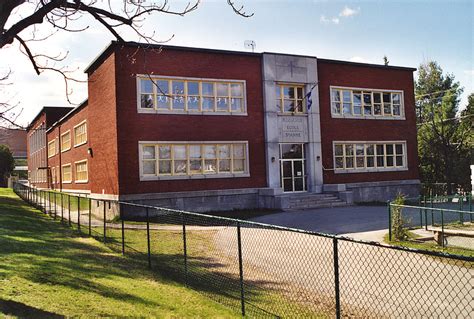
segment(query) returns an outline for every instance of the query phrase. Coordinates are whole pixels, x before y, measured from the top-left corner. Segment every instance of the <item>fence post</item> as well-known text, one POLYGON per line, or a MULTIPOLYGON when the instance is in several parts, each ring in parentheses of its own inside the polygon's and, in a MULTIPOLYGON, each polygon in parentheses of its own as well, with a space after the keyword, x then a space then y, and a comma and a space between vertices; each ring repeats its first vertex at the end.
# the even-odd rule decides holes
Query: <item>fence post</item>
POLYGON ((422 200, 421 199, 421 194, 419 197, 418 204, 419 208, 420 206, 419 211, 420 223, 420 227, 422 230, 423 226, 423 217, 421 205, 422 200))
POLYGON ((68 201, 68 223, 70 227, 71 225, 71 207, 70 200, 70 196, 69 194, 67 195, 68 201))
POLYGON ((47 204, 48 210, 47 208, 48 215, 51 215, 51 194, 48 190, 47 193, 48 195, 47 196, 48 206, 47 204))
POLYGON ((464 224, 464 214, 462 212, 464 208, 463 206, 464 196, 461 195, 460 206, 460 220, 461 224, 464 224))
POLYGON ((57 197, 56 195, 58 194, 54 193, 54 220, 56 220, 57 216, 57 197))
POLYGON ((391 208, 390 201, 387 201, 388 215, 389 234, 389 241, 393 240, 392 239, 392 225, 391 212, 391 208))
POLYGON ((433 208, 432 210, 433 206, 433 199, 434 198, 430 197, 430 202, 431 214, 432 226, 434 226, 434 217, 433 208))
POLYGON ((472 211, 472 191, 471 194, 469 196, 469 207, 470 215, 469 213, 470 217, 470 222, 472 223, 473 221, 472 214, 473 216, 472 211))
POLYGON ((340 300, 340 291, 339 270, 338 249, 338 240, 335 236, 333 239, 333 245, 334 267, 335 289, 335 300, 336 314, 336 318, 338 319, 341 317, 340 300))
POLYGON ((183 242, 183 247, 184 265, 185 277, 185 281, 186 287, 188 284, 188 274, 187 255, 187 251, 186 232, 186 224, 185 217, 183 213, 181 213, 182 224, 183 242))
POLYGON ((88 228, 89 236, 91 236, 91 208, 92 202, 90 198, 88 200, 89 207, 88 216, 88 221, 89 223, 88 228))
POLYGON ((441 210, 441 226, 442 246, 443 247, 445 246, 444 241, 445 237, 444 234, 444 212, 445 211, 441 210))
POLYGON ((78 231, 80 232, 81 225, 80 218, 80 196, 77 196, 77 204, 78 220, 77 218, 78 222, 78 231))
POLYGON ((121 221, 121 226, 122 244, 122 254, 125 255, 125 235, 124 220, 122 214, 122 210, 120 202, 119 205, 118 203, 120 212, 119 210, 119 212, 121 221))
POLYGON ((148 262, 148 266, 151 270, 151 251, 150 238, 150 234, 149 215, 149 209, 147 206, 146 211, 146 222, 147 240, 147 246, 148 262))
POLYGON ((106 203, 104 199, 103 204, 103 242, 105 245, 106 241, 106 203))
POLYGON ((245 301, 244 288, 243 267, 242 249, 241 236, 241 227, 240 222, 237 222, 237 234, 238 248, 239 268, 240 287, 241 301, 241 308, 242 316, 245 316, 245 301))

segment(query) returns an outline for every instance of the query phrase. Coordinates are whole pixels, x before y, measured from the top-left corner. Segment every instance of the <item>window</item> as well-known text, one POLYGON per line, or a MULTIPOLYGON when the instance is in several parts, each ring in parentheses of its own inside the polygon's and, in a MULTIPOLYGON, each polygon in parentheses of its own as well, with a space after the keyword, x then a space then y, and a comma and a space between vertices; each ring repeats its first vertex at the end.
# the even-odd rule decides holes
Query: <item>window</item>
POLYGON ((71 147, 71 135, 69 130, 61 135, 61 152, 64 152, 70 149, 71 147))
POLYGON ((247 149, 247 143, 243 142, 235 143, 220 142, 210 143, 186 143, 173 143, 141 144, 141 175, 145 177, 158 176, 183 176, 206 175, 221 175, 244 174, 248 172, 247 149))
POLYGON ((86 143, 87 141, 87 126, 86 122, 84 122, 74 127, 74 147, 79 146, 86 143))
POLYGON ((162 112, 197 114, 204 112, 211 112, 220 114, 233 113, 245 113, 245 81, 221 81, 201 79, 184 78, 138 77, 140 97, 139 104, 139 110, 147 111, 148 110, 162 112))
POLYGON ((341 170, 368 171, 395 170, 407 167, 406 154, 406 142, 365 142, 361 143, 355 142, 334 142, 334 163, 335 171, 341 170))
POLYGON ((71 183, 72 179, 72 173, 71 164, 67 164, 62 166, 62 182, 65 183, 71 183))
POLYGON ((51 140, 53 141, 48 142, 48 158, 53 156, 56 155, 56 139, 51 140))
POLYGON ((276 87, 277 108, 283 113, 305 113, 306 111, 304 101, 304 86, 295 85, 278 84, 276 87))
POLYGON ((402 91, 384 91, 341 88, 331 88, 331 112, 334 118, 335 116, 361 118, 367 117, 376 118, 402 118, 402 91))
POLYGON ((52 167, 51 170, 51 183, 54 184, 55 184, 56 178, 56 171, 55 167, 52 167))
POLYGON ((87 160, 83 160, 75 163, 75 182, 79 183, 83 182, 82 183, 88 182, 88 171, 87 160))

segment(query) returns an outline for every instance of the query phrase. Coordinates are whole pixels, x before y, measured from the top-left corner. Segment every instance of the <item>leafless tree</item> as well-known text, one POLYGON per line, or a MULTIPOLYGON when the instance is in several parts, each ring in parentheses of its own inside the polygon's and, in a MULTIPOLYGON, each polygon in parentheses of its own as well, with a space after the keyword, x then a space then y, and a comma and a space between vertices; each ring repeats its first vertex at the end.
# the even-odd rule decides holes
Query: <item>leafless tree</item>
MULTIPOLYGON (((76 21, 88 15, 97 23, 105 27, 115 38, 119 43, 128 41, 122 37, 121 32, 124 28, 131 30, 137 35, 140 42, 151 43, 163 43, 156 40, 155 34, 145 34, 142 30, 143 23, 148 16, 155 14, 166 14, 183 16, 197 9, 200 4, 201 0, 193 0, 179 10, 172 9, 168 0, 157 1, 151 0, 121 0, 119 8, 109 0, 100 1, 96 0, 0 0, 0 49, 18 43, 22 53, 27 56, 33 68, 38 75, 45 71, 57 72, 64 80, 66 87, 66 96, 69 102, 70 89, 69 82, 74 81, 79 82, 72 75, 73 70, 58 65, 67 57, 67 53, 55 55, 49 55, 44 52, 37 52, 31 44, 35 42, 44 41, 57 32, 67 32, 80 33, 88 29, 88 25, 84 27, 74 27, 76 21), (52 25, 51 32, 46 35, 38 35, 37 29, 44 24, 52 25), (24 12, 30 13, 23 17, 24 12)), ((0 101, 0 118, 14 125, 15 117, 5 115, 11 113, 11 105, 0 101)), ((250 14, 244 11, 244 7, 235 4, 234 0, 227 0, 227 3, 237 15, 244 17, 251 17, 254 13, 250 14)), ((0 81, 7 79, 9 74, 3 78, 0 74, 0 81)))

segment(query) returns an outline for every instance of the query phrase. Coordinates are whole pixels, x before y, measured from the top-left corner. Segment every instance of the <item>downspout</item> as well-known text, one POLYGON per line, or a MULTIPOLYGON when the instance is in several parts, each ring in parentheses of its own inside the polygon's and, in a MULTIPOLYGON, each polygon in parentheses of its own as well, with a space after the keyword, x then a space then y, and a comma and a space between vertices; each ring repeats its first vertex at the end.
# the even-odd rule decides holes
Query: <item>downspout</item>
POLYGON ((61 125, 58 125, 58 142, 59 160, 59 182, 60 192, 62 192, 62 163, 61 140, 61 125))

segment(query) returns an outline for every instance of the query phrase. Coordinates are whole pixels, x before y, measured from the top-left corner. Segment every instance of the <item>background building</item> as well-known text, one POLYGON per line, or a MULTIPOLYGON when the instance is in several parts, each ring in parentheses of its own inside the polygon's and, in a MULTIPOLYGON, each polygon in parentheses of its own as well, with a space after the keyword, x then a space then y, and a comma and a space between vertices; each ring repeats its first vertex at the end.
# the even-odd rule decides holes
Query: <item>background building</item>
POLYGON ((197 211, 258 207, 279 208, 298 208, 341 205, 345 203, 388 200, 399 192, 409 195, 418 194, 419 184, 413 82, 413 68, 373 65, 321 59, 314 57, 272 53, 253 53, 178 47, 111 43, 86 70, 89 79, 88 100, 73 110, 63 109, 58 117, 58 110, 43 109, 30 126, 29 136, 34 133, 31 129, 45 126, 38 156, 29 153, 31 181, 34 185, 90 194, 95 197, 124 200, 197 211), (43 168, 48 173, 39 180, 32 177, 43 168))

